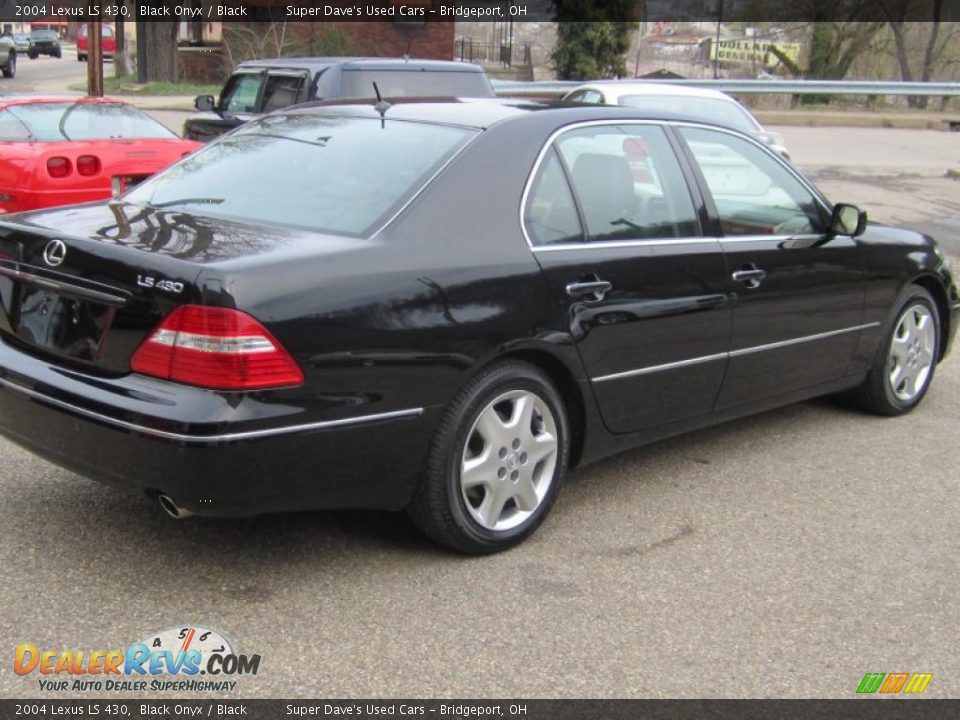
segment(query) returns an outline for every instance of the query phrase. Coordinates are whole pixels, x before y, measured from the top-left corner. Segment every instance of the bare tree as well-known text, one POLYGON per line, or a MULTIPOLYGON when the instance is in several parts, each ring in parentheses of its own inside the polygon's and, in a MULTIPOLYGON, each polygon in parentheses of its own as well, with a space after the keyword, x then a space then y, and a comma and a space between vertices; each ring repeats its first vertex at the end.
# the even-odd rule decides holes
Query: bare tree
POLYGON ((177 78, 177 39, 179 22, 147 22, 142 25, 145 31, 145 38, 138 38, 138 42, 146 42, 147 66, 147 75, 149 81, 176 82, 177 78))
POLYGON ((255 27, 245 23, 223 23, 223 46, 228 66, 232 68, 244 60, 259 58, 278 57, 284 55, 284 49, 288 42, 286 22, 273 22, 269 23, 257 23, 255 27))
MULTIPOLYGON (((925 82, 932 80, 934 70, 953 32, 943 32, 945 23, 941 21, 945 0, 874 0, 886 18, 893 38, 901 76, 904 81, 918 80, 925 82), (912 62, 910 49, 911 31, 927 31, 918 78, 915 72, 916 65, 912 62), (932 22, 917 22, 907 21, 907 17, 914 18, 920 16, 929 16, 932 22)), ((908 105, 913 108, 927 108, 928 98, 921 96, 909 96, 908 105)))
MULTIPOLYGON (((115 21, 115 36, 114 71, 116 77, 125 77, 129 72, 126 51, 126 24, 121 10, 115 21)), ((126 5, 126 0, 120 0, 119 6, 123 9, 126 5)))

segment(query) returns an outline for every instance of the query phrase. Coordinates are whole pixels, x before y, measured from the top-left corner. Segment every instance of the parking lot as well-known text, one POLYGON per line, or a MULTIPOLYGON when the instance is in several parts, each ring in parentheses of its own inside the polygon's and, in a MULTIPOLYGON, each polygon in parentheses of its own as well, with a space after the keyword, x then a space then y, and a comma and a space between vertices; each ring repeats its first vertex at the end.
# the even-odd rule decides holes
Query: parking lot
MULTIPOLYGON (((926 696, 953 697, 960 693, 960 656, 956 651, 960 551, 957 440, 960 423, 960 360, 955 355, 940 366, 931 392, 917 412, 891 420, 865 415, 831 398, 804 403, 635 450, 573 473, 545 525, 531 540, 509 553, 478 559, 460 557, 423 541, 402 516, 367 512, 316 512, 238 520, 172 520, 144 498, 123 495, 62 470, 0 439, 0 649, 29 641, 45 648, 102 650, 125 647, 162 628, 190 623, 216 628, 231 638, 239 651, 263 656, 258 676, 242 678, 229 697, 851 697, 865 672, 933 672, 926 696)), ((960 254, 960 182, 946 175, 960 164, 960 135, 933 131, 780 127, 796 161, 833 199, 859 203, 872 217, 934 232, 958 262, 960 254)), ((16 677, 8 662, 0 675, 0 696, 40 697, 36 679, 16 677)), ((164 112, 160 119, 176 127, 182 115, 164 112)))

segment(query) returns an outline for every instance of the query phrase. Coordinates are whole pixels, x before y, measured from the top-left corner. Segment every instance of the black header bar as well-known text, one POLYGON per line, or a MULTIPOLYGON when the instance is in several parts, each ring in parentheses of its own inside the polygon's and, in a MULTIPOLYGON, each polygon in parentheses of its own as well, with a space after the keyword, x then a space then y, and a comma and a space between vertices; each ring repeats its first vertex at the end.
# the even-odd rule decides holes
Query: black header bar
POLYGON ((450 720, 478 720, 508 718, 514 720, 780 720, 884 720, 943 720, 960 717, 960 700, 904 700, 868 698, 847 700, 439 700, 228 700, 208 699, 186 700, 137 700, 102 698, 87 700, 0 700, 0 716, 6 720, 21 718, 95 718, 109 720, 114 718, 179 720, 183 718, 248 718, 254 720, 269 720, 350 718, 356 720, 424 718, 450 720))
MULTIPOLYGON (((933 21, 932 0, 750 0, 640 0, 612 3, 607 7, 566 0, 405 0, 227 0, 178 1, 136 0, 124 4, 114 0, 0 0, 0 22, 47 23, 95 20, 114 22, 118 20, 256 22, 360 22, 381 21, 414 26, 429 22, 471 21, 476 22, 614 21, 626 22, 716 21, 721 18, 725 22, 836 21, 879 22, 888 20, 933 21)), ((960 2, 944 2, 940 9, 940 21, 960 21, 960 2)))

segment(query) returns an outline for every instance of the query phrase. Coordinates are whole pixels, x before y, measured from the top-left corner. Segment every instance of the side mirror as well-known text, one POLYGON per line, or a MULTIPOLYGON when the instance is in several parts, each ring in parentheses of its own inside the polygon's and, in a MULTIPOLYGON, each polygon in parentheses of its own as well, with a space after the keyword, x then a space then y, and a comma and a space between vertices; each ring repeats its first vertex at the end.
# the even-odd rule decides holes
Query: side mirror
POLYGON ((209 112, 214 110, 215 106, 215 98, 211 95, 200 95, 195 98, 194 105, 195 109, 202 112, 209 112))
POLYGON ((839 203, 834 206, 830 223, 830 232, 835 235, 843 235, 853 237, 857 237, 863 234, 866 228, 867 222, 867 213, 855 206, 850 204, 839 203))

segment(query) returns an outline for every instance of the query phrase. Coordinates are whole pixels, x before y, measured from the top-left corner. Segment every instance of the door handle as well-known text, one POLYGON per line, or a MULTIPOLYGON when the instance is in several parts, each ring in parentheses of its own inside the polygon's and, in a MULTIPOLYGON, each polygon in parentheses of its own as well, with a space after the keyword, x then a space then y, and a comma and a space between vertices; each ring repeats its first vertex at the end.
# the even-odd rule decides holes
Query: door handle
POLYGON ((606 293, 612 289, 612 283, 597 279, 592 280, 585 280, 567 284, 565 289, 568 296, 573 297, 583 297, 593 295, 591 299, 599 301, 603 299, 606 293))
POLYGON ((760 286, 761 282, 766 277, 766 272, 752 264, 732 273, 732 279, 737 282, 743 283, 748 289, 755 289, 760 286))

